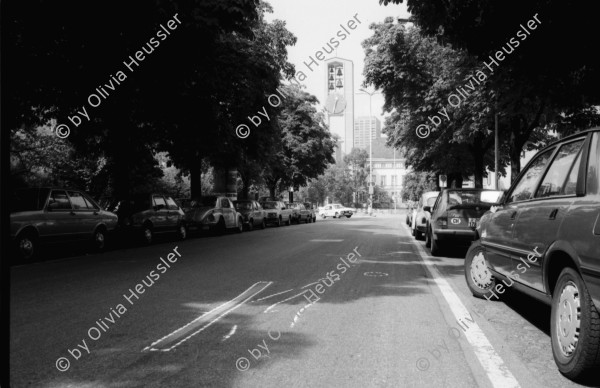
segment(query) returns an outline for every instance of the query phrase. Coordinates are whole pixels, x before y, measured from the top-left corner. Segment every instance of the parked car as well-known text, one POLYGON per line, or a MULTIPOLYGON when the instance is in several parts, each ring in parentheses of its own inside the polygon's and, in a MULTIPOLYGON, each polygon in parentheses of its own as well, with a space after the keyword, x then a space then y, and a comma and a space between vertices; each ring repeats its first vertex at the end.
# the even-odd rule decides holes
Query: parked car
POLYGON ((292 218, 292 210, 287 208, 285 204, 281 201, 266 201, 261 203, 261 205, 265 210, 267 217, 267 224, 274 224, 280 226, 284 223, 291 226, 292 218))
POLYGON ((202 232, 210 232, 218 234, 222 234, 229 230, 234 230, 239 233, 243 232, 244 226, 243 215, 237 211, 235 206, 229 198, 224 196, 205 196, 200 198, 181 201, 184 206, 185 218, 185 222, 191 230, 198 230, 202 232))
POLYGON ((308 223, 312 221, 312 216, 310 211, 306 209, 302 203, 287 203, 286 206, 292 210, 293 214, 292 218, 293 222, 299 223, 303 222, 308 223))
POLYGON ((491 299, 505 292, 505 286, 525 293, 551 306, 550 331, 553 356, 560 372, 570 379, 584 382, 588 377, 597 379, 600 368, 600 247, 600 127, 566 137, 540 150, 518 176, 499 205, 483 216, 476 230, 476 240, 467 253, 465 261, 465 279, 475 297, 491 299))
POLYGON ((151 244, 156 234, 176 234, 180 240, 184 240, 187 236, 187 225, 185 221, 185 215, 183 211, 179 206, 171 197, 157 193, 139 193, 133 195, 129 199, 113 200, 112 204, 108 205, 107 209, 118 215, 118 225, 119 233, 127 237, 139 238, 146 244, 151 244))
POLYGON ((243 220, 243 224, 248 230, 252 230, 257 226, 263 229, 266 227, 266 214, 263 208, 257 201, 253 200, 239 200, 233 202, 236 210, 242 215, 243 220))
POLYGON ((326 218, 326 217, 330 216, 334 218, 340 218, 343 216, 349 218, 353 215, 354 211, 353 209, 345 207, 340 204, 331 204, 324 206, 320 214, 322 218, 326 218))
POLYGON ((32 260, 40 251, 41 244, 70 243, 80 241, 88 241, 93 249, 100 251, 105 248, 107 235, 117 227, 117 215, 103 210, 89 195, 82 191, 56 188, 44 188, 33 188, 19 189, 14 192, 10 202, 10 228, 11 238, 15 245, 17 254, 21 260, 32 260))
POLYGON ((481 216, 490 209, 492 205, 497 204, 504 191, 477 189, 452 189, 443 189, 438 196, 433 207, 427 206, 422 207, 424 211, 432 213, 426 225, 426 247, 431 248, 431 254, 435 256, 440 255, 445 244, 450 241, 456 243, 471 243, 475 238, 475 229, 481 216))
POLYGON ((312 222, 316 222, 317 214, 317 212, 313 204, 308 202, 305 202, 304 205, 306 208, 310 213, 311 214, 312 222))
POLYGON ((427 223, 431 216, 431 212, 423 210, 423 206, 428 206, 433 207, 438 196, 440 192, 438 191, 432 191, 423 193, 419 201, 415 206, 411 215, 411 232, 414 237, 419 240, 423 237, 427 229, 427 223))

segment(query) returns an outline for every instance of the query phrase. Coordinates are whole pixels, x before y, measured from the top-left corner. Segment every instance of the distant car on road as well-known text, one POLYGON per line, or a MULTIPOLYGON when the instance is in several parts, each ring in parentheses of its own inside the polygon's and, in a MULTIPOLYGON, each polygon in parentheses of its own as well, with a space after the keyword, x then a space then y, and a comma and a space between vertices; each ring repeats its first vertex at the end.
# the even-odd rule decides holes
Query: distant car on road
POLYGON ((354 209, 348 208, 340 204, 330 204, 323 207, 320 214, 322 218, 331 217, 336 218, 340 218, 343 216, 349 218, 354 214, 354 209))
POLYGON ((239 213, 230 199, 224 196, 204 196, 196 199, 187 200, 183 203, 186 223, 191 230, 199 230, 203 232, 210 232, 218 234, 222 234, 229 230, 234 230, 239 233, 243 232, 244 223, 242 214, 239 213))
POLYGON ((308 223, 312 221, 312 216, 310 211, 305 208, 304 204, 300 203, 287 203, 286 206, 293 211, 293 221, 297 223, 302 223, 300 222, 308 223))
POLYGON ((306 202, 303 204, 310 213, 312 218, 312 222, 316 222, 317 215, 317 211, 312 203, 306 202))
POLYGON ((419 201, 415 206, 412 212, 411 217, 411 232, 414 237, 419 240, 424 236, 427 227, 427 223, 431 217, 431 213, 423 210, 423 206, 428 206, 433 207, 438 196, 440 192, 438 191, 432 191, 423 193, 419 201))
POLYGON ((146 244, 151 244, 156 234, 162 234, 173 233, 177 235, 179 239, 184 240, 187 236, 187 226, 184 217, 184 212, 179 206, 171 197, 158 193, 146 193, 133 194, 129 199, 113 200, 111 204, 107 206, 107 210, 112 211, 118 215, 119 221, 118 229, 120 234, 125 236, 129 235, 135 238, 140 238, 146 244))
POLYGON ((474 296, 488 299, 499 298, 509 286, 551 306, 549 331, 554 359, 561 373, 576 381, 598 383, 600 368, 600 127, 566 137, 542 149, 534 156, 514 182, 501 203, 483 216, 476 230, 476 239, 467 253, 464 266, 466 282, 474 296))
POLYGON ((100 251, 105 248, 107 235, 117 227, 117 215, 101 209, 99 205, 88 195, 84 191, 43 187, 18 189, 14 192, 9 204, 10 210, 10 233, 20 260, 32 260, 39 252, 41 244, 70 243, 80 241, 89 241, 90 246, 94 249, 100 251))
POLYGON ((481 216, 500 201, 503 191, 478 189, 460 189, 444 189, 438 196, 433 207, 424 206, 422 210, 431 212, 431 216, 426 226, 426 247, 431 248, 431 254, 435 256, 440 255, 445 244, 449 242, 470 244, 475 238, 475 229, 481 216))
POLYGON ((267 224, 274 224, 280 226, 284 223, 291 226, 292 218, 292 210, 287 208, 284 202, 280 201, 266 201, 261 203, 261 205, 265 211, 267 216, 267 224))
POLYGON ((248 230, 252 230, 256 227, 260 227, 263 230, 266 226, 266 213, 262 207, 257 201, 253 200, 238 200, 233 202, 236 209, 243 217, 243 224, 248 230))

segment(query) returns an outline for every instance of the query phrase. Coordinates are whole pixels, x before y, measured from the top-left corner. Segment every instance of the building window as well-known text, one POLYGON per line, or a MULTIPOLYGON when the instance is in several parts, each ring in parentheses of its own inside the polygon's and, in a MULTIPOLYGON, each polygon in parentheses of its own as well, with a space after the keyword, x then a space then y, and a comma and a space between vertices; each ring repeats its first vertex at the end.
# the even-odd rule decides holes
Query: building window
POLYGON ((397 183, 397 177, 396 175, 392 175, 391 178, 391 182, 392 186, 395 186, 397 183))
POLYGON ((385 166, 387 168, 393 168, 393 164, 391 163, 386 163, 385 166))
POLYGON ((385 186, 386 186, 386 177, 387 176, 383 175, 382 174, 380 184, 382 187, 385 186))
POLYGON ((375 168, 380 168, 382 167, 381 163, 374 163, 373 166, 375 168))

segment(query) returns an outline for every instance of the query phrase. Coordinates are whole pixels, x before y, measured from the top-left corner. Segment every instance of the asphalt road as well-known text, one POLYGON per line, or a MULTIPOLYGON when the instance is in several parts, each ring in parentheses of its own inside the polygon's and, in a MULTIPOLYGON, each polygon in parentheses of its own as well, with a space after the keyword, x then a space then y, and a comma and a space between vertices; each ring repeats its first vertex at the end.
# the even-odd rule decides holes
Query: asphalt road
POLYGON ((104 254, 78 256, 11 268, 11 319, 10 358, 12 387, 258 387, 474 387, 478 386, 565 387, 579 386, 560 376, 552 358, 548 325, 549 308, 521 294, 509 294, 500 302, 473 299, 464 281, 463 264, 464 250, 450 253, 450 257, 433 258, 408 234, 403 215, 371 217, 357 215, 351 218, 318 220, 315 224, 296 225, 215 237, 192 238, 185 241, 167 241, 151 246, 110 251, 104 254))

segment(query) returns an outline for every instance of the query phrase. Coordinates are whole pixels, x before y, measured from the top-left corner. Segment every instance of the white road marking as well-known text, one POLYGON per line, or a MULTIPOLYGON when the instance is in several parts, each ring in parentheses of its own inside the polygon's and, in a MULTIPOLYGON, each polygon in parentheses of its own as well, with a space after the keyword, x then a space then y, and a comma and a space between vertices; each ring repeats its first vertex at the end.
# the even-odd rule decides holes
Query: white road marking
POLYGON ((167 352, 173 349, 197 334, 201 332, 216 322, 223 317, 239 307, 272 284, 274 282, 265 282, 261 281, 254 284, 242 293, 233 299, 203 314, 197 318, 163 337, 159 339, 143 349, 142 351, 150 350, 151 351, 163 351, 167 352), (180 336, 184 335, 183 333, 175 335, 191 325, 198 324, 211 318, 223 310, 226 310, 221 314, 206 324, 171 347, 164 349, 158 349, 154 347, 161 342, 165 341, 167 344, 172 342, 180 336), (261 289, 255 292, 252 292, 250 296, 246 297, 246 294, 250 293, 253 289, 263 284, 266 284, 261 289))
POLYGON ((256 302, 268 299, 275 296, 285 293, 286 293, 293 290, 294 289, 290 289, 285 291, 284 291, 274 294, 261 298, 262 299, 257 299, 256 302))
POLYGON ((263 313, 267 313, 268 312, 277 305, 279 304, 290 300, 304 294, 307 291, 303 291, 305 292, 300 293, 289 298, 283 300, 272 305, 266 309, 265 309, 263 313))
POLYGON ((235 333, 237 329, 237 325, 234 325, 229 333, 225 336, 224 336, 222 341, 224 341, 230 338, 235 333))
POLYGON ((311 302, 306 305, 299 310, 294 317, 294 318, 291 324, 290 323, 290 328, 293 328, 297 322, 300 316, 303 312, 305 310, 316 302, 311 302))
MULTIPOLYGON (((520 385, 503 360, 495 350, 477 323, 475 321, 464 334, 470 344, 480 364, 486 373, 493 387, 503 388, 512 387, 520 387, 520 385)), ((426 267, 450 308, 457 321, 461 318, 468 315, 469 311, 463 304, 450 285, 443 277, 439 271, 429 259, 430 257, 422 246, 418 243, 413 245, 415 245, 426 267)))
POLYGON ((341 239, 311 239, 313 240, 309 240, 309 242, 342 242, 345 240, 341 239))

